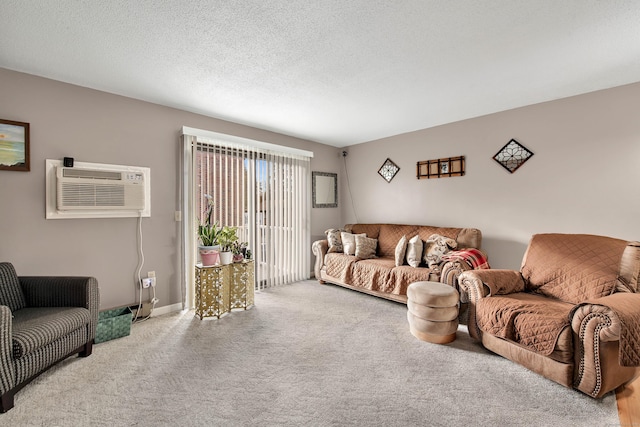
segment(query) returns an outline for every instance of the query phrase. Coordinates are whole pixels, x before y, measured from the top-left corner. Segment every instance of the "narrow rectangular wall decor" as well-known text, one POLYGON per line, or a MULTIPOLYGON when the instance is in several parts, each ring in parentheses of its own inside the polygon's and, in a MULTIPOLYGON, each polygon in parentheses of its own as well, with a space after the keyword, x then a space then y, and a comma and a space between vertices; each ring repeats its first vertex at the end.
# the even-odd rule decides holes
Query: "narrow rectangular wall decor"
POLYGON ((419 179, 428 178, 426 179, 448 177, 465 176, 465 156, 459 156, 457 157, 451 157, 417 162, 417 178, 419 179))

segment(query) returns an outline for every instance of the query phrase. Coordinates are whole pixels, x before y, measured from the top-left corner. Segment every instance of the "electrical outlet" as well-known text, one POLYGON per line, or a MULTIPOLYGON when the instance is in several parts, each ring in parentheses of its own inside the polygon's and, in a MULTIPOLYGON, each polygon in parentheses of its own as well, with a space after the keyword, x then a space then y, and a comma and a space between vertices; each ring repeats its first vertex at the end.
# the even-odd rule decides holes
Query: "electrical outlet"
POLYGON ((149 278, 151 282, 151 287, 155 287, 156 285, 156 279, 155 277, 151 277, 149 278))
POLYGON ((155 271, 149 271, 147 275, 148 278, 155 278, 156 276, 155 271))
POLYGON ((178 222, 182 221, 182 212, 180 211, 175 211, 174 214, 174 219, 177 223, 178 222))
POLYGON ((142 287, 145 288, 149 288, 154 280, 154 278, 145 278, 143 279, 142 280, 142 287))

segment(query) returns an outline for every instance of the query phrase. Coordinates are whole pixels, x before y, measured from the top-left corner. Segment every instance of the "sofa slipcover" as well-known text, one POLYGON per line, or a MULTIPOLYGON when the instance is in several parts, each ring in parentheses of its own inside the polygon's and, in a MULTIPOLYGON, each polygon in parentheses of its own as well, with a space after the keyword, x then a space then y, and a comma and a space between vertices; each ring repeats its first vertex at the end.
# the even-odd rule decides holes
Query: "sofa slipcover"
POLYGON ((607 237, 582 234, 534 234, 525 253, 520 271, 506 270, 487 270, 465 271, 459 277, 459 285, 469 299, 469 314, 468 329, 471 336, 480 341, 486 348, 565 386, 576 389, 597 399, 640 374, 640 290, 637 285, 640 274, 640 243, 607 237))
MULTIPOLYGON (((424 263, 417 267, 406 265, 396 265, 396 251, 398 244, 402 239, 409 240, 415 237, 426 243, 433 234, 454 240, 458 249, 471 249, 484 257, 480 251, 482 236, 480 230, 473 228, 439 227, 435 226, 396 224, 348 224, 341 230, 353 234, 364 234, 368 238, 377 240, 376 257, 371 259, 363 259, 343 253, 341 248, 335 252, 329 251, 329 241, 332 237, 314 242, 313 249, 316 259, 314 271, 317 279, 320 283, 331 283, 380 297, 404 303, 407 303, 407 288, 411 283, 421 281, 433 281, 446 283, 458 289, 457 278, 461 272, 474 268, 471 261, 467 262, 460 258, 444 261, 434 268, 430 268, 424 263)), ((461 322, 465 322, 466 311, 464 306, 460 308, 461 322)), ((480 268, 488 268, 488 264, 484 263, 480 268)), ((464 256, 464 252, 459 252, 460 257, 464 256)))

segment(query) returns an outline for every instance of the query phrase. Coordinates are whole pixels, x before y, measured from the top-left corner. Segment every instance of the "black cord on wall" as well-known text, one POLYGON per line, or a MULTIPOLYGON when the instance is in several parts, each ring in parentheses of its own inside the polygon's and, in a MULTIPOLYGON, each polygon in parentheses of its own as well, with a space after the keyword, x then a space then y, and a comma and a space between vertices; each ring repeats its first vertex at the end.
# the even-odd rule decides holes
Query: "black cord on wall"
POLYGON ((343 150, 341 154, 343 159, 345 174, 347 182, 347 186, 352 207, 355 219, 355 223, 359 223, 358 218, 353 199, 350 183, 347 165, 346 159, 348 154, 347 150, 343 150))

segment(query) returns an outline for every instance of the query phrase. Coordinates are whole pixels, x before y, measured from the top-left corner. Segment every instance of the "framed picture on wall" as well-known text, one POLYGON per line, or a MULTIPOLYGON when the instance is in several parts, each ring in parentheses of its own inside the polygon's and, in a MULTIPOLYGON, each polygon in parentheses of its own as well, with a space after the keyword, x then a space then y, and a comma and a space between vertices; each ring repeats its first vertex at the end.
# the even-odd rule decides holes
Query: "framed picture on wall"
POLYGON ((465 176, 465 156, 458 156, 456 157, 451 157, 417 162, 417 179, 428 178, 426 179, 436 178, 465 176))
POLYGON ((18 122, 14 121, 0 119, 0 170, 21 171, 30 171, 29 141, 29 123, 18 122))
POLYGON ((312 171, 312 206, 315 208, 334 208, 338 206, 337 177, 337 173, 332 173, 312 171))
POLYGON ((448 161, 440 161, 440 173, 443 174, 448 174, 449 172, 449 165, 448 161))

